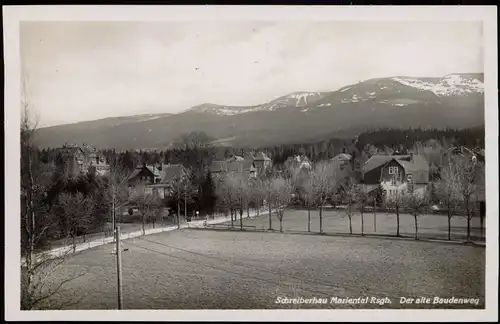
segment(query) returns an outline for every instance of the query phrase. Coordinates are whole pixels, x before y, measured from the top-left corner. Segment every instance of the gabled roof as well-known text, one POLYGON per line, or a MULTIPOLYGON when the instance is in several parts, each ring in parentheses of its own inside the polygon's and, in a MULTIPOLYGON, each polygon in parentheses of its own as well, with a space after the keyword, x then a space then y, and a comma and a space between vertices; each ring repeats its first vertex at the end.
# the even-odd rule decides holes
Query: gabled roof
POLYGON ((183 165, 179 164, 174 164, 170 165, 164 165, 162 166, 160 183, 167 183, 183 177, 186 175, 186 170, 183 165))
POLYGON ((212 162, 209 168, 211 173, 230 172, 255 171, 255 166, 252 160, 243 160, 237 159, 239 160, 227 161, 212 161, 212 162))
POLYGON ((243 159, 248 160, 253 160, 251 161, 255 160, 255 156, 250 152, 246 152, 243 157, 243 159))
POLYGON ((159 177, 160 175, 160 171, 156 165, 146 165, 146 167, 149 171, 155 175, 155 177, 159 177))
POLYGON ((96 151, 96 150, 90 147, 86 146, 82 146, 81 149, 84 153, 84 154, 88 155, 92 153, 95 153, 96 151))
POLYGON ((68 154, 74 154, 78 152, 84 153, 84 152, 80 147, 76 146, 65 146, 63 147, 57 148, 56 151, 57 152, 68 154))
MULTIPOLYGON (((384 167, 392 161, 396 161, 404 170, 405 174, 411 174, 414 183, 419 184, 424 184, 429 182, 429 165, 427 161, 423 156, 417 155, 413 155, 413 163, 410 155, 406 155, 404 156, 387 156, 390 158, 387 162, 383 164, 384 167)), ((382 177, 382 171, 380 176, 382 177)))
POLYGON ((128 180, 130 180, 134 178, 143 172, 146 172, 150 174, 150 176, 154 176, 154 173, 148 167, 144 166, 141 165, 141 166, 136 167, 129 177, 128 176, 128 180))
POLYGON ((212 162, 209 168, 210 170, 210 172, 215 173, 223 172, 227 171, 227 162, 225 161, 212 161, 212 162))
POLYGON ((403 159, 395 159, 405 170, 406 172, 425 171, 429 171, 429 165, 425 158, 422 156, 418 155, 414 155, 413 158, 413 162, 412 162, 408 159, 409 160, 403 159))
POLYGON ((264 152, 260 152, 256 154, 254 158, 255 161, 271 161, 271 160, 264 152))
POLYGON ((485 150, 483 149, 476 148, 472 150, 464 146, 456 146, 458 147, 453 147, 448 150, 453 154, 460 155, 469 155, 476 156, 476 158, 480 161, 484 162, 485 160, 485 150))
POLYGON ((142 170, 142 168, 137 168, 129 175, 128 180, 129 180, 133 178, 134 178, 139 175, 139 174, 142 170))
POLYGON ((66 154, 76 154, 78 151, 88 157, 92 158, 99 157, 99 159, 103 159, 104 161, 105 157, 104 154, 96 149, 86 144, 81 145, 83 146, 73 145, 65 145, 62 147, 56 149, 56 152, 60 152, 66 154))
POLYGON ((310 162, 310 161, 306 155, 297 155, 293 156, 289 156, 286 161, 291 162, 298 162, 296 163, 305 162, 310 162))
POLYGON ((242 157, 237 155, 234 155, 232 156, 225 161, 227 162, 242 161, 246 160, 242 157))
POLYGON ((370 193, 374 191, 379 188, 379 185, 377 184, 366 184, 365 187, 365 191, 366 193, 370 193))
POLYGON ((393 159, 397 159, 396 160, 408 157, 408 158, 411 156, 407 155, 374 155, 368 159, 363 166, 362 170, 366 173, 376 168, 385 164, 393 159))
POLYGON ((244 160, 242 161, 235 161, 227 163, 227 171, 230 172, 238 172, 251 171, 255 170, 255 167, 253 161, 244 160))
POLYGON ((332 160, 341 160, 339 161, 351 160, 352 158, 352 156, 350 154, 342 153, 340 154, 339 154, 332 158, 332 160))

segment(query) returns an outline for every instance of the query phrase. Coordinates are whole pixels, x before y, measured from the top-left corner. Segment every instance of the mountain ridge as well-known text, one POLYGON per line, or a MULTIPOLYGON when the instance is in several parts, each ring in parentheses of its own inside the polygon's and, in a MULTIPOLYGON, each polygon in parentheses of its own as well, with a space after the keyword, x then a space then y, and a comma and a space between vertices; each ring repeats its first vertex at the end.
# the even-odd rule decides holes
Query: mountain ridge
POLYGON ((145 147, 162 148, 169 147, 180 135, 194 131, 203 131, 217 140, 232 139, 224 145, 246 145, 253 146, 279 144, 301 140, 307 137, 320 137, 324 134, 337 131, 349 133, 348 129, 363 129, 368 122, 371 126, 390 127, 411 127, 418 126, 463 128, 480 125, 484 122, 484 73, 471 73, 461 74, 453 73, 440 77, 411 77, 399 76, 371 79, 342 87, 334 91, 296 91, 258 105, 242 106, 232 106, 209 103, 194 106, 187 110, 176 114, 144 114, 126 117, 115 117, 123 120, 114 123, 114 117, 91 121, 41 128, 37 131, 41 146, 58 146, 63 138, 70 142, 86 142, 98 147, 135 148, 145 147))

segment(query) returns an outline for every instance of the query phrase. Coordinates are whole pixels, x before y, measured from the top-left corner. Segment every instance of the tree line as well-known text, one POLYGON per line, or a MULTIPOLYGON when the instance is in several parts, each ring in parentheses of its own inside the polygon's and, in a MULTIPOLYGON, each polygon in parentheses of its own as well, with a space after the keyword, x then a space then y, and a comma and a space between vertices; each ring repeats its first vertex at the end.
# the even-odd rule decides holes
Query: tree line
MULTIPOLYGON (((396 236, 400 236, 400 213, 408 213, 414 217, 415 239, 418 239, 418 217, 428 213, 431 206, 439 203, 448 216, 448 239, 451 240, 451 219, 458 216, 467 218, 467 241, 471 240, 471 220, 477 213, 481 192, 484 188, 484 163, 462 156, 454 156, 447 161, 447 166, 440 169, 440 177, 434 184, 434 191, 428 190, 424 192, 413 191, 403 194, 398 190, 392 195, 388 195, 381 185, 369 193, 360 180, 360 173, 349 166, 341 168, 336 164, 329 161, 319 161, 311 170, 294 167, 286 168, 276 168, 256 178, 252 178, 240 173, 231 173, 218 177, 215 183, 218 207, 229 212, 231 219, 231 227, 235 227, 239 217, 239 228, 244 230, 243 221, 245 209, 248 217, 250 208, 255 208, 258 216, 264 205, 268 210, 269 230, 273 230, 272 219, 273 212, 278 217, 280 231, 283 231, 283 225, 286 208, 292 206, 307 208, 307 229, 311 232, 311 212, 315 210, 319 213, 319 233, 323 235, 323 213, 326 206, 334 207, 341 206, 349 222, 349 233, 353 235, 352 226, 353 214, 359 213, 361 220, 361 235, 364 235, 364 214, 369 210, 375 213, 382 210, 396 213, 396 236)), ((481 228, 484 221, 481 217, 481 228)))
MULTIPOLYGON (((256 150, 262 151, 272 158, 274 164, 282 165, 288 157, 299 155, 306 155, 310 160, 317 161, 332 158, 338 154, 344 152, 358 156, 365 154, 372 155, 378 152, 399 152, 403 154, 410 151, 419 143, 430 143, 431 147, 436 143, 445 148, 460 146, 484 148, 484 126, 466 129, 425 129, 421 128, 399 129, 384 128, 366 131, 353 138, 333 138, 317 142, 296 144, 276 145, 271 147, 253 148, 221 147, 210 145, 212 139, 202 132, 192 132, 179 138, 171 149, 159 150, 126 150, 121 152, 111 149, 104 149, 103 153, 109 163, 115 160, 130 171, 140 164, 168 163, 175 164, 182 164, 188 167, 199 167, 201 158, 208 164, 215 160, 223 160, 235 155, 243 155, 256 150)), ((40 159, 44 164, 55 159, 55 148, 44 148, 39 151, 40 159)))

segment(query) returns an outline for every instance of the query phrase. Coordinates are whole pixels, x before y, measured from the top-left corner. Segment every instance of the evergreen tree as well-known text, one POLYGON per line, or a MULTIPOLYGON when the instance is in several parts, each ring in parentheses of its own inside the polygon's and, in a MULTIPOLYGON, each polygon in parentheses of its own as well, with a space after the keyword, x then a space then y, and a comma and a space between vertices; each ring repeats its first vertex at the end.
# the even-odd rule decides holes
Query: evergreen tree
POLYGON ((202 190, 200 198, 200 206, 201 212, 208 215, 212 215, 215 209, 216 203, 217 198, 216 198, 214 181, 211 173, 207 172, 205 179, 202 186, 202 190))

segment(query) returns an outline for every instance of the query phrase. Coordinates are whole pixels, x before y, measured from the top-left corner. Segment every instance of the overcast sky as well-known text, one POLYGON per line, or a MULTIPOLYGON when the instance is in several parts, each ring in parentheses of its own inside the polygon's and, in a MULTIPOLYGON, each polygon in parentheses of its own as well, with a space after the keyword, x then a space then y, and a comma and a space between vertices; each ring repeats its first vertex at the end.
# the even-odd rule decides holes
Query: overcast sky
POLYGON ((315 91, 334 90, 346 85, 370 78, 393 76, 441 76, 451 73, 483 72, 481 23, 466 22, 299 22, 207 22, 134 23, 96 22, 20 23, 21 60, 28 87, 29 99, 36 108, 41 126, 60 124, 109 117, 147 113, 170 112, 175 113, 205 102, 229 105, 249 105, 262 103, 294 91, 315 91))

